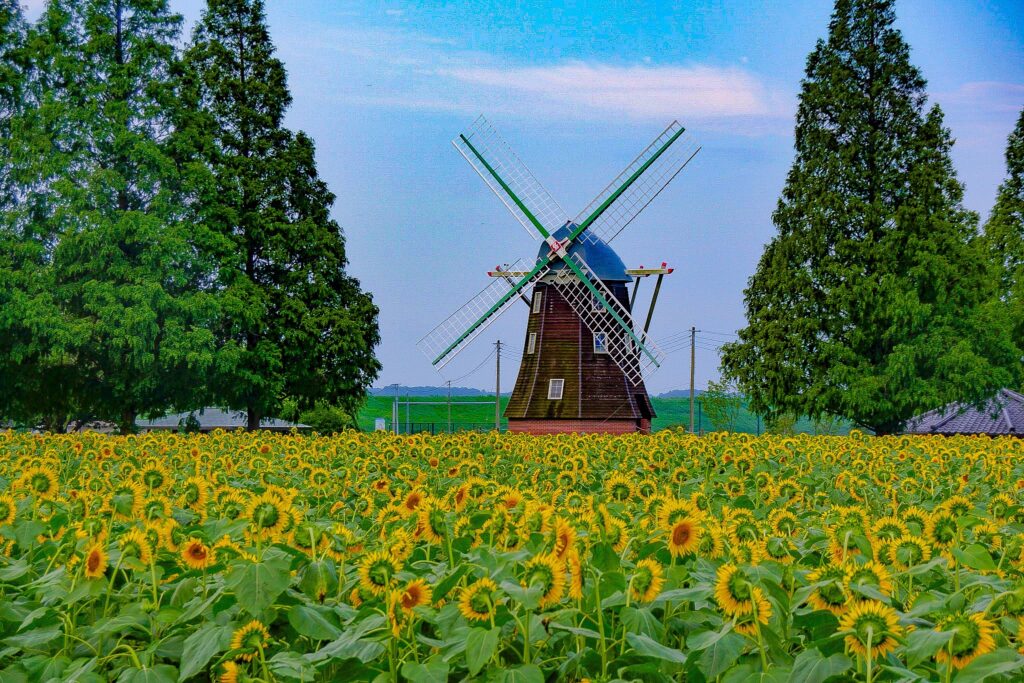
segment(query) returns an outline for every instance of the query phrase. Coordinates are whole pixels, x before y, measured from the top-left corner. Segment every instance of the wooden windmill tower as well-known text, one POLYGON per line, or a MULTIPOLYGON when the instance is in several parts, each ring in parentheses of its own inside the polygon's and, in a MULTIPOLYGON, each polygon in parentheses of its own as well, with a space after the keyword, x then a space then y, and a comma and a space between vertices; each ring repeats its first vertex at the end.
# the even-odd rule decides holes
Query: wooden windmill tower
POLYGON ((683 138, 684 129, 675 121, 573 220, 569 218, 482 116, 452 143, 529 233, 543 239, 536 260, 527 265, 521 261, 492 270, 490 284, 418 342, 436 368, 446 364, 519 298, 530 306, 522 360, 513 392, 505 411, 510 430, 535 433, 648 431, 654 412, 644 384, 644 375, 661 365, 663 353, 646 337, 662 279, 671 268, 628 269, 609 245, 697 154, 700 148, 683 138), (639 281, 653 274, 658 278, 644 326, 639 328, 632 316, 639 281))

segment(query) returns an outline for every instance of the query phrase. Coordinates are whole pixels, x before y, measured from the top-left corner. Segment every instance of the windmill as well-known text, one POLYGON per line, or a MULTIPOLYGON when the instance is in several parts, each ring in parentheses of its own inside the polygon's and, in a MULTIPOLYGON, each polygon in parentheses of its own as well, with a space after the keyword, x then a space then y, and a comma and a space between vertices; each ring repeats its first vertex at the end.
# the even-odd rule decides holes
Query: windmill
POLYGON ((574 219, 570 219, 482 115, 469 129, 452 143, 530 235, 541 240, 537 258, 530 264, 520 260, 488 272, 492 282, 420 340, 418 345, 436 368, 441 369, 519 299, 531 307, 521 363, 514 390, 505 411, 510 430, 537 433, 649 431, 653 411, 643 378, 661 365, 664 355, 647 335, 662 279, 672 268, 628 269, 609 245, 701 150, 684 136, 684 128, 674 121, 574 219), (631 313, 641 278, 658 276, 644 327, 637 326, 631 313))

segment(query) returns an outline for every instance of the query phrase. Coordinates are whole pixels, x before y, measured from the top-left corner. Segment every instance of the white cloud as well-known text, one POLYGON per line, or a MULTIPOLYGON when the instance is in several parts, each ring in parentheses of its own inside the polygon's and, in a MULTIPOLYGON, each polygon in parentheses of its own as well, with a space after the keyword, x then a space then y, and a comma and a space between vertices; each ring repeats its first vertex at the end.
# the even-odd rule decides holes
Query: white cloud
POLYGON ((467 67, 442 70, 437 73, 462 82, 506 92, 527 105, 532 97, 556 108, 569 108, 578 113, 617 115, 640 119, 731 117, 774 117, 785 114, 785 107, 781 106, 783 98, 772 92, 753 75, 741 69, 704 66, 654 66, 650 65, 618 66, 595 63, 572 62, 546 67, 525 67, 501 68, 467 67))
POLYGON ((569 61, 543 65, 510 64, 491 54, 466 49, 457 42, 405 27, 317 30, 315 39, 304 33, 296 52, 302 59, 321 63, 309 73, 336 72, 339 55, 344 55, 346 79, 321 90, 321 96, 335 102, 367 107, 465 113, 482 111, 503 116, 544 120, 559 119, 612 121, 622 119, 664 122, 677 118, 686 125, 747 135, 791 133, 794 95, 772 85, 742 65, 724 67, 701 64, 673 65, 659 64, 644 56, 631 64, 612 64, 596 61, 569 61))

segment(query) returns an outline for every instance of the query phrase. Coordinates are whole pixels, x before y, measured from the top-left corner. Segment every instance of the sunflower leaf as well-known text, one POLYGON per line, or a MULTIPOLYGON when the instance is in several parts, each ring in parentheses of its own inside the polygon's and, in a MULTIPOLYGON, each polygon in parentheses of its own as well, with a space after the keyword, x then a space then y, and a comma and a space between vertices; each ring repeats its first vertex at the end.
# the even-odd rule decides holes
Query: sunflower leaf
MULTIPOLYGON (((961 669, 954 679, 954 683, 978 683, 994 677, 1016 671, 1024 667, 1024 658, 1014 650, 1007 648, 1002 648, 978 657, 961 669)), ((1013 680, 1020 680, 1018 677, 1013 680)))
POLYGON ((804 683, 822 683, 830 677, 839 675, 849 670, 853 665, 853 661, 844 654, 836 653, 826 658, 818 649, 809 649, 801 653, 795 659, 791 675, 792 680, 804 683))
POLYGON ((287 554, 276 548, 270 548, 264 554, 262 560, 257 562, 241 561, 233 564, 225 579, 225 586, 233 592, 239 605, 249 614, 256 616, 273 603, 289 585, 291 578, 290 571, 291 559, 287 554))
POLYGON ((951 640, 955 634, 951 631, 946 632, 929 629, 919 629, 909 633, 906 638, 905 653, 907 666, 912 669, 922 662, 933 656, 937 651, 951 640))

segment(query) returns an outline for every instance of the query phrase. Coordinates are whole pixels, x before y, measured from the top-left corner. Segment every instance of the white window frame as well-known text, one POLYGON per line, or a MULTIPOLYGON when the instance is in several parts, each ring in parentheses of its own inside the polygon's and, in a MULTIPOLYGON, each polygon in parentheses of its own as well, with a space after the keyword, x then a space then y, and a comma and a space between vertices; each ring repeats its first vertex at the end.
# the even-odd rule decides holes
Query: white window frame
POLYGON ((564 379, 560 378, 550 379, 549 381, 548 400, 561 400, 564 392, 564 379))
POLYGON ((607 341, 607 335, 603 332, 593 334, 593 345, 595 354, 608 354, 607 341), (602 340, 600 347, 600 349, 598 343, 598 337, 602 340))
POLYGON ((537 332, 531 332, 528 336, 527 354, 534 354, 536 348, 537 332))
POLYGON ((541 312, 543 295, 542 291, 534 291, 532 306, 532 313, 536 314, 541 312))
POLYGON ((591 297, 592 309, 594 311, 600 311, 604 308, 597 294, 591 293, 591 297))

